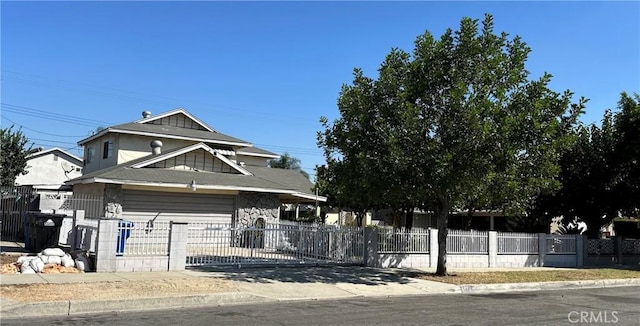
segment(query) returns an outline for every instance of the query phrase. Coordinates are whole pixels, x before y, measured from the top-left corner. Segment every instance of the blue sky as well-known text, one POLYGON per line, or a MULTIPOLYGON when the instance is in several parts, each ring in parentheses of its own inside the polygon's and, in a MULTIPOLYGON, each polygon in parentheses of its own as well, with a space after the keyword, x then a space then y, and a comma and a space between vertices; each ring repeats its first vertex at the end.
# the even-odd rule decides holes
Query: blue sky
POLYGON ((496 31, 520 36, 532 49, 527 65, 533 79, 546 71, 554 75, 551 87, 558 92, 568 89, 591 100, 582 119, 586 123, 599 122, 605 109, 615 107, 621 91, 640 92, 640 2, 145 2, 2 2, 1 8, 2 128, 16 123, 37 146, 63 148, 80 155, 75 143, 97 127, 139 120, 143 109, 158 113, 182 107, 223 133, 240 138, 277 153, 288 152, 302 161, 303 168, 312 175, 314 166, 324 162, 321 150, 316 147, 316 132, 320 130, 319 117, 326 116, 331 120, 338 117, 336 102, 341 85, 352 81, 352 68, 361 67, 368 76, 376 77, 378 65, 394 46, 411 52, 415 38, 426 30, 439 37, 447 27, 456 28, 463 16, 481 19, 485 13, 493 13, 496 31))

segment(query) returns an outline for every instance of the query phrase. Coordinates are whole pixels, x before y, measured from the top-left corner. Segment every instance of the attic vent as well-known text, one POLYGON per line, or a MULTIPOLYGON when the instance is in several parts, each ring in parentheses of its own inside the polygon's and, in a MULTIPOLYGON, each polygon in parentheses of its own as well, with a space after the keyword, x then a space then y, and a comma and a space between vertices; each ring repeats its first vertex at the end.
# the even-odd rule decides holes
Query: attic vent
POLYGON ((143 111, 142 114, 143 118, 149 118, 151 116, 151 112, 149 111, 143 111))
POLYGON ((152 153, 155 155, 161 154, 161 149, 163 145, 161 141, 159 140, 155 140, 151 142, 150 145, 152 149, 152 153))

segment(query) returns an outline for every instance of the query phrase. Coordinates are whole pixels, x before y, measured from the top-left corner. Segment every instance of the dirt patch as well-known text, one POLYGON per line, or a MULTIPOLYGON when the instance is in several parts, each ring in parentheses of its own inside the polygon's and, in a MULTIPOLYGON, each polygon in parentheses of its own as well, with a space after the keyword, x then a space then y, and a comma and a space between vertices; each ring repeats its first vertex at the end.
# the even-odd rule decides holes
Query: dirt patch
POLYGON ((17 259, 21 256, 13 255, 7 255, 4 254, 0 255, 0 265, 3 265, 13 263, 17 261, 17 259))
POLYGON ((0 285, 0 295, 4 298, 26 303, 32 302, 78 300, 113 300, 125 298, 162 297, 172 296, 229 292, 236 292, 237 290, 230 281, 212 278, 190 278, 188 279, 156 280, 152 281, 129 281, 86 283, 7 285, 0 285))
POLYGON ((489 272, 456 272, 444 277, 436 276, 432 273, 404 273, 403 276, 433 281, 459 285, 468 284, 485 284, 508 283, 542 282, 565 281, 616 279, 640 278, 640 270, 636 269, 599 268, 595 269, 563 270, 537 271, 511 271, 489 272))

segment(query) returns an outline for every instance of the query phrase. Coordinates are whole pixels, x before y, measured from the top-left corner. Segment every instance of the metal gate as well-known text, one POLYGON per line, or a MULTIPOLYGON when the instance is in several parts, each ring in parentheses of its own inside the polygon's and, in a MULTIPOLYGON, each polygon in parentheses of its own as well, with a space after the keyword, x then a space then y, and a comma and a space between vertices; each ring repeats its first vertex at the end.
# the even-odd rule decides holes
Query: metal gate
POLYGON ((356 228, 320 225, 288 224, 267 224, 262 227, 241 227, 228 224, 196 223, 189 223, 187 246, 187 266, 227 266, 231 265, 241 267, 245 265, 295 265, 308 264, 313 265, 346 264, 362 264, 364 253, 364 228, 356 228))

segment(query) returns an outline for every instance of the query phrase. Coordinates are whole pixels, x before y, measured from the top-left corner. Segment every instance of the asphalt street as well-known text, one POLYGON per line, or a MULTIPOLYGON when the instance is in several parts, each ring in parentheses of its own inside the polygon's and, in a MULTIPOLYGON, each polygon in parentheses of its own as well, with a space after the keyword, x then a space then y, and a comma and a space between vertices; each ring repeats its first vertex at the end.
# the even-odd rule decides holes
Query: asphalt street
POLYGON ((411 296, 339 300, 296 301, 262 304, 223 306, 200 308, 146 311, 135 312, 36 318, 0 319, 2 325, 232 325, 422 325, 572 325, 597 324, 640 325, 640 287, 618 287, 616 288, 568 290, 468 295, 455 294, 424 296, 411 296))

